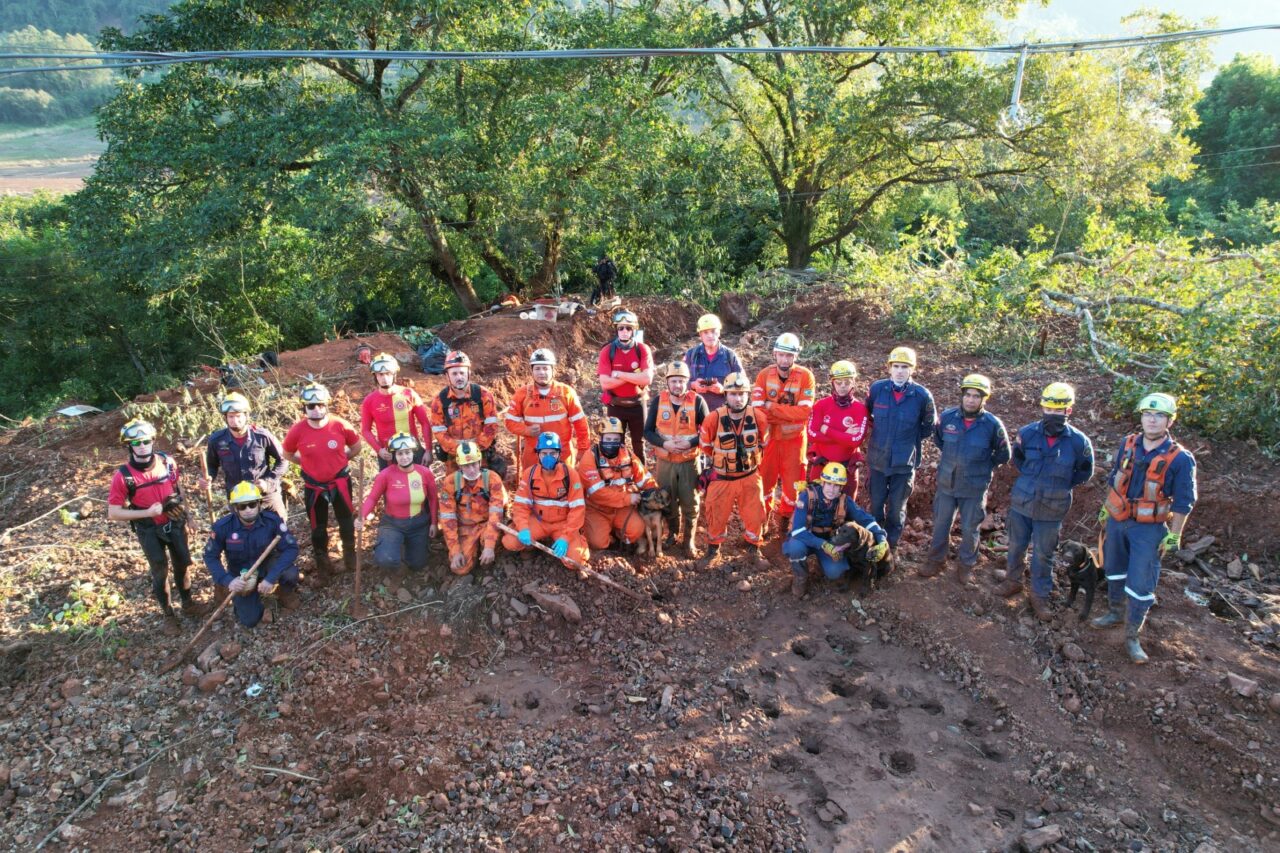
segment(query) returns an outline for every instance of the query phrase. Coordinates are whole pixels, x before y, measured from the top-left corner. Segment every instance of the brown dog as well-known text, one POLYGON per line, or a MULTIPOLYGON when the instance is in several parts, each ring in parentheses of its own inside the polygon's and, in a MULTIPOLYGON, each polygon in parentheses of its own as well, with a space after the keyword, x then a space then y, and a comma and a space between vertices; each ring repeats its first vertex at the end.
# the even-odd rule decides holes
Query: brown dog
POLYGON ((671 501, 670 492, 664 488, 655 488, 642 491, 637 509, 644 523, 645 532, 637 547, 637 554, 642 555, 647 553, 652 557, 663 557, 662 546, 664 531, 665 514, 671 501))

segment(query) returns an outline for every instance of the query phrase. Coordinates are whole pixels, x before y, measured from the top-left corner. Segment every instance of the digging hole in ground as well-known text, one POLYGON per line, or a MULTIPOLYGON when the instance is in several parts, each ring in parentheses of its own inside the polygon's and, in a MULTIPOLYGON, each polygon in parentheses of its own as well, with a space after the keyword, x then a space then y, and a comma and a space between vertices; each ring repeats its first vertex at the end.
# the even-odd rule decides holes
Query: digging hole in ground
POLYGON ((824 744, 820 736, 812 733, 804 735, 800 738, 800 743, 803 749, 808 753, 812 755, 818 755, 823 751, 824 744))
POLYGON ((915 757, 911 752, 903 750, 896 750, 881 758, 889 769, 894 775, 902 776, 915 772, 917 765, 915 757))
POLYGON ((920 709, 931 715, 939 715, 943 713, 943 706, 939 703, 935 701, 926 701, 919 705, 920 709))

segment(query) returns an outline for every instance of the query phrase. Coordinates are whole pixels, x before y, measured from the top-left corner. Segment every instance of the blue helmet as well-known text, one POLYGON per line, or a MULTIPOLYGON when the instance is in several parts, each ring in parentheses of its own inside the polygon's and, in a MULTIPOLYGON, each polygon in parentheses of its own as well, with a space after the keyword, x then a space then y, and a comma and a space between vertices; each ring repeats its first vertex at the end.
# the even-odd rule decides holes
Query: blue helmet
POLYGON ((541 452, 547 450, 561 451, 561 442, 560 437, 557 433, 551 432, 541 432, 538 437, 536 447, 537 452, 541 452))

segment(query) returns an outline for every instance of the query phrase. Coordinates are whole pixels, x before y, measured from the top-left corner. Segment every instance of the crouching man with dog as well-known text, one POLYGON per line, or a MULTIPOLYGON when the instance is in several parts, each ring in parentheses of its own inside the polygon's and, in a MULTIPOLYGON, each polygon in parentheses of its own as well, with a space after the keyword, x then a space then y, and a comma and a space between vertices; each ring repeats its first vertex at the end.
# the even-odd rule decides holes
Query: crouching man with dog
POLYGON ((578 463, 578 473, 585 489, 586 507, 585 533, 590 548, 597 551, 607 549, 615 535, 623 545, 639 542, 645 533, 645 525, 637 508, 643 490, 656 488, 657 484, 639 459, 625 447, 623 422, 617 417, 607 417, 603 419, 600 441, 582 456, 578 463))
POLYGON ((783 553, 790 560, 794 576, 791 593, 799 599, 807 592, 809 555, 816 555, 824 575, 831 580, 842 578, 856 566, 864 571, 864 590, 869 589, 872 582, 888 573, 892 565, 887 535, 874 518, 843 493, 847 482, 847 470, 843 464, 830 462, 823 469, 817 484, 812 484, 798 494, 789 538, 783 543, 783 553))
POLYGON ((1141 415, 1141 431, 1127 436, 1113 463, 1105 502, 1098 519, 1107 525, 1103 553, 1103 566, 1108 588, 1109 611, 1093 620, 1093 627, 1104 628, 1125 624, 1126 653, 1134 663, 1143 664, 1149 660, 1138 639, 1153 600, 1160 573, 1161 557, 1180 548, 1181 534, 1197 497, 1195 457, 1171 438, 1170 427, 1177 415, 1175 398, 1166 393, 1147 394, 1137 407, 1141 415))

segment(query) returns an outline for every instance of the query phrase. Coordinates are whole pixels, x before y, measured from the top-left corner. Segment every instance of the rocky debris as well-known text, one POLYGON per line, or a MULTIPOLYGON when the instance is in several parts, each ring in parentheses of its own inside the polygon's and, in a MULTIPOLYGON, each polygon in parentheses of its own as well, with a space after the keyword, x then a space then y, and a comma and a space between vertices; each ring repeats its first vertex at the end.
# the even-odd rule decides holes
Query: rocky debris
POLYGON ((1268 704, 1270 708, 1273 712, 1280 713, 1280 692, 1271 693, 1268 704))
POLYGON ((219 655, 223 661, 230 662, 235 661, 242 651, 242 647, 240 643, 235 641, 230 641, 220 644, 218 651, 219 655))
POLYGON ((220 643, 216 641, 206 646, 198 655, 196 661, 196 665, 203 671, 207 673, 215 669, 220 659, 219 651, 220 643))
POLYGON ((228 677, 227 671, 219 669, 207 673, 199 678, 197 686, 201 693, 211 693, 226 681, 228 677))
POLYGON ((60 688, 60 693, 65 699, 70 700, 81 696, 84 691, 84 685, 79 679, 73 677, 65 679, 60 688))
POLYGON ((1226 570, 1228 578, 1232 580, 1239 580, 1243 578, 1244 574, 1244 562, 1238 557, 1229 562, 1226 570))
POLYGON ((1127 808, 1120 810, 1117 814, 1118 820, 1125 826, 1131 829, 1140 829, 1143 825, 1143 820, 1137 811, 1131 808, 1127 808))
POLYGON ((1257 694, 1259 689, 1259 683, 1253 680, 1236 674, 1232 672, 1228 672, 1226 676, 1228 684, 1233 690, 1241 696, 1247 698, 1251 698, 1257 694))
POLYGON ((538 605, 551 612, 559 614, 567 621, 573 624, 579 624, 582 620, 582 614, 578 605, 569 595, 562 593, 549 593, 540 589, 535 581, 526 585, 522 588, 522 592, 532 598, 538 605))
POLYGON ((1087 660, 1087 655, 1081 647, 1075 643, 1067 642, 1062 645, 1061 650, 1063 656, 1066 660, 1074 662, 1082 662, 1087 660))
POLYGON ((193 664, 189 664, 183 670, 181 676, 181 682, 186 686, 195 686, 203 674, 200 668, 193 664))
POLYGON ((1020 849, 1026 853, 1034 853, 1050 845, 1058 843, 1064 836, 1059 824, 1050 824, 1021 834, 1018 841, 1020 849))
POLYGON ((529 607, 517 598, 513 597, 509 601, 509 605, 512 610, 518 617, 523 618, 529 616, 529 607))

